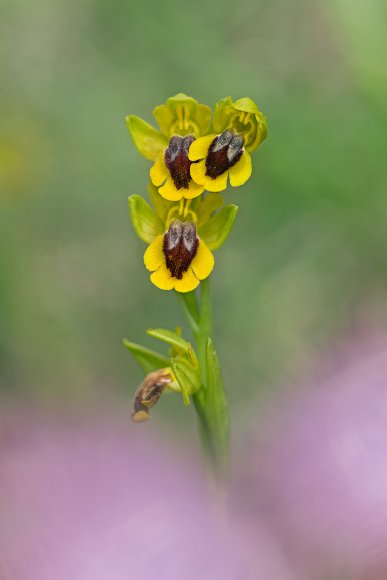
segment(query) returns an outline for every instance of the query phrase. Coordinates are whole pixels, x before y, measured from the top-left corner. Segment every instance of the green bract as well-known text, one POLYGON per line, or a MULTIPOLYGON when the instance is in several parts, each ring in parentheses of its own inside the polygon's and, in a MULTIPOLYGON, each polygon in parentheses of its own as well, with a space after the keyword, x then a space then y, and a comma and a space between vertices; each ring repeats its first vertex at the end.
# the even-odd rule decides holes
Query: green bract
POLYGON ((182 357, 180 357, 171 359, 171 368, 176 379, 180 387, 183 398, 184 404, 188 405, 190 401, 189 396, 197 392, 200 387, 200 378, 198 368, 193 366, 188 360, 182 357))
POLYGON ((267 125, 266 118, 251 98, 245 97, 233 102, 231 97, 227 97, 222 99, 216 104, 212 123, 214 132, 221 133, 225 130, 229 129, 244 136, 245 147, 248 152, 253 152, 267 136, 267 125))
POLYGON ((143 370, 147 373, 155 371, 161 368, 169 366, 170 361, 167 357, 157 352, 132 342, 124 338, 123 343, 124 345, 129 351, 143 370))
POLYGON ((190 351, 190 343, 184 340, 180 335, 175 332, 165 329, 159 328, 161 329, 151 329, 147 330, 147 334, 164 342, 165 342, 175 349, 179 353, 184 353, 188 354, 190 351))

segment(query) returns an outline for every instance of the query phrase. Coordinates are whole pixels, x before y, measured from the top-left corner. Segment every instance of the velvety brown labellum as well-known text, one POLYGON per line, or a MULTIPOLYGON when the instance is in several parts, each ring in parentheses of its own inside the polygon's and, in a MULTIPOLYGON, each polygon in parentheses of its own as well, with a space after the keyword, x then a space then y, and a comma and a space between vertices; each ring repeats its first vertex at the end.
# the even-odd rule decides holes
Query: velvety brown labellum
POLYGON ((178 279, 182 279, 183 274, 187 271, 191 263, 197 252, 199 241, 196 235, 196 228, 193 222, 186 222, 184 223, 179 220, 174 220, 170 225, 168 231, 165 233, 163 243, 163 251, 166 261, 166 265, 172 276, 178 279))
POLYGON ((143 422, 149 418, 149 411, 158 401, 167 384, 172 383, 172 377, 162 369, 147 375, 144 380, 137 389, 134 400, 132 418, 136 422, 143 422))
POLYGON ((228 130, 227 130, 213 140, 209 148, 206 160, 206 175, 212 178, 216 178, 222 174, 228 169, 237 163, 241 157, 243 152, 244 141, 243 137, 228 130))
POLYGON ((177 189, 188 188, 190 179, 190 166, 192 162, 188 158, 188 153, 190 145, 196 139, 192 134, 184 137, 176 136, 171 137, 168 147, 166 150, 164 160, 177 189))

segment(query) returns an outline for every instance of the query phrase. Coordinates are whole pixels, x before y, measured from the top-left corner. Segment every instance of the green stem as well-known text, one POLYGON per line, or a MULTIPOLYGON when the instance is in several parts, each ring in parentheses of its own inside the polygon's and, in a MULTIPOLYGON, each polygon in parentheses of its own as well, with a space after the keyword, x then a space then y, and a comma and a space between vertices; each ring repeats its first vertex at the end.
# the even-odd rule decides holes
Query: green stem
POLYGON ((212 309, 209 277, 201 282, 201 292, 199 325, 196 333, 194 333, 198 351, 198 355, 201 377, 202 388, 207 389, 207 364, 206 355, 208 339, 211 337, 212 329, 212 309))
POLYGON ((176 293, 180 301, 183 310, 186 316, 193 334, 196 340, 196 338, 199 328, 199 316, 200 318, 195 290, 187 293, 176 293))
POLYGON ((192 397, 198 417, 202 447, 206 457, 211 474, 217 482, 224 482, 227 474, 229 449, 229 422, 228 409, 218 360, 212 344, 211 336, 212 330, 212 310, 209 277, 201 282, 200 307, 198 308, 195 292, 179 295, 196 343, 200 372, 201 389, 192 397))

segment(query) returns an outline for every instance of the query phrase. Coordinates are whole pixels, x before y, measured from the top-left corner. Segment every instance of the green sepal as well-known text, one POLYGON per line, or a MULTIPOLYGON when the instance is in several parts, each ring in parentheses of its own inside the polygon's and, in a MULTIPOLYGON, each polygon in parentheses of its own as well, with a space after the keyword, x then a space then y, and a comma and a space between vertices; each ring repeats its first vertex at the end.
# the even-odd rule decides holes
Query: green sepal
POLYGON ((130 115, 125 118, 129 132, 138 151, 146 158, 154 161, 168 144, 167 138, 163 134, 141 118, 134 115, 130 115))
POLYGON ((172 206, 177 204, 173 202, 167 200, 160 195, 156 186, 150 181, 148 186, 148 190, 152 206, 155 208, 155 211, 162 221, 165 223, 169 212, 172 206))
POLYGON ((167 99, 166 103, 158 106, 153 110, 153 114, 160 127, 163 134, 169 137, 175 134, 182 136, 192 134, 196 137, 205 135, 209 125, 211 117, 211 110, 207 105, 201 104, 195 99, 183 93, 179 93, 174 96, 167 99))
POLYGON ((233 102, 230 96, 221 99, 215 104, 211 127, 209 133, 220 133, 227 128, 231 126, 232 120, 234 115, 238 113, 233 109, 233 102))
POLYGON ((170 367, 170 360, 165 356, 157 352, 132 342, 126 339, 123 340, 123 345, 129 350, 136 361, 144 371, 147 374, 156 370, 166 367, 170 367))
MULTIPOLYGON (((257 133, 255 142, 254 147, 259 145, 262 141, 266 139, 268 130, 266 118, 252 99, 248 97, 242 97, 233 103, 234 108, 242 112, 250 113, 255 116, 256 121, 257 125, 257 133)), ((245 147, 251 152, 253 145, 245 147)))
POLYGON ((185 340, 175 332, 165 329, 160 328, 156 329, 149 329, 146 331, 148 335, 167 343, 173 347, 178 353, 184 353, 188 354, 192 348, 189 342, 185 340))
POLYGON ((197 392, 200 387, 200 381, 198 369, 193 367, 186 359, 180 358, 171 359, 170 365, 174 375, 181 389, 184 404, 189 406, 190 402, 189 396, 197 392))
POLYGON ((211 129, 215 132, 222 131, 228 118, 230 115, 230 109, 232 108, 233 102, 231 96, 229 96, 221 99, 215 104, 214 108, 214 112, 212 120, 212 125, 211 129))
POLYGON ((220 193, 216 192, 211 192, 206 195, 206 197, 201 196, 195 204, 192 204, 192 206, 197 215, 198 220, 197 224, 198 227, 208 221, 213 213, 218 209, 223 206, 224 202, 224 198, 220 193))
POLYGON ((257 106, 253 100, 248 97, 244 97, 239 99, 233 103, 233 107, 238 110, 244 112, 255 114, 259 114, 260 112, 257 106))
POLYGON ((136 233, 140 239, 147 243, 151 243, 156 237, 164 232, 164 226, 162 221, 155 212, 140 195, 133 195, 128 198, 128 201, 132 223, 136 233))
POLYGON ((210 250, 216 250, 221 247, 229 235, 238 211, 238 206, 231 204, 226 206, 216 213, 205 223, 198 228, 198 236, 206 243, 210 250))

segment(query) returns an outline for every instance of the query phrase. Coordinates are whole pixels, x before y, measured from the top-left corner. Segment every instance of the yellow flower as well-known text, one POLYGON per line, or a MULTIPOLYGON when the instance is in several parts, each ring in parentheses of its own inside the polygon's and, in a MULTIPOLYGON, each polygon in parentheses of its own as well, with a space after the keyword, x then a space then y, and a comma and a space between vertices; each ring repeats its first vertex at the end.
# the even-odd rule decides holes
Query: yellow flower
POLYGON ((208 191, 213 192, 218 192, 226 189, 229 176, 230 184, 234 187, 242 185, 250 178, 252 171, 252 166, 250 154, 246 150, 244 146, 244 138, 240 135, 229 130, 227 130, 219 135, 211 134, 193 141, 189 149, 188 157, 191 162, 190 171, 192 179, 198 184, 208 191))
POLYGON ((216 104, 212 123, 213 131, 219 134, 228 129, 237 133, 243 136, 245 148, 249 153, 256 149, 265 139, 267 135, 267 124, 266 119, 253 100, 247 97, 241 98, 233 102, 230 96, 221 100, 216 104))
POLYGON ((183 198, 188 199, 192 199, 200 195, 204 191, 204 187, 192 180, 190 173, 190 167, 192 163, 188 157, 188 151, 191 144, 195 141, 195 137, 191 135, 183 137, 176 135, 170 138, 168 146, 161 151, 150 171, 151 180, 154 185, 159 188, 159 193, 166 199, 170 201, 177 201, 183 198))
POLYGON ((145 267, 152 273, 151 280, 157 287, 166 290, 174 289, 180 292, 189 292, 198 286, 201 281, 210 275, 214 266, 214 258, 212 252, 218 250, 224 243, 231 231, 238 208, 231 204, 224 206, 224 201, 220 193, 209 193, 194 200, 181 201, 177 203, 169 202, 158 194, 156 188, 152 185, 150 192, 154 207, 153 209, 140 195, 129 196, 129 205, 131 218, 134 229, 139 238, 149 245, 144 256, 145 267))
POLYGON ((179 292, 188 292, 193 290, 199 285, 200 281, 208 277, 214 267, 214 257, 204 241, 197 236, 196 227, 193 222, 183 222, 174 219, 165 233, 157 236, 148 247, 144 255, 144 262, 147 269, 152 272, 150 278, 153 284, 163 290, 170 290, 174 289, 179 292))

